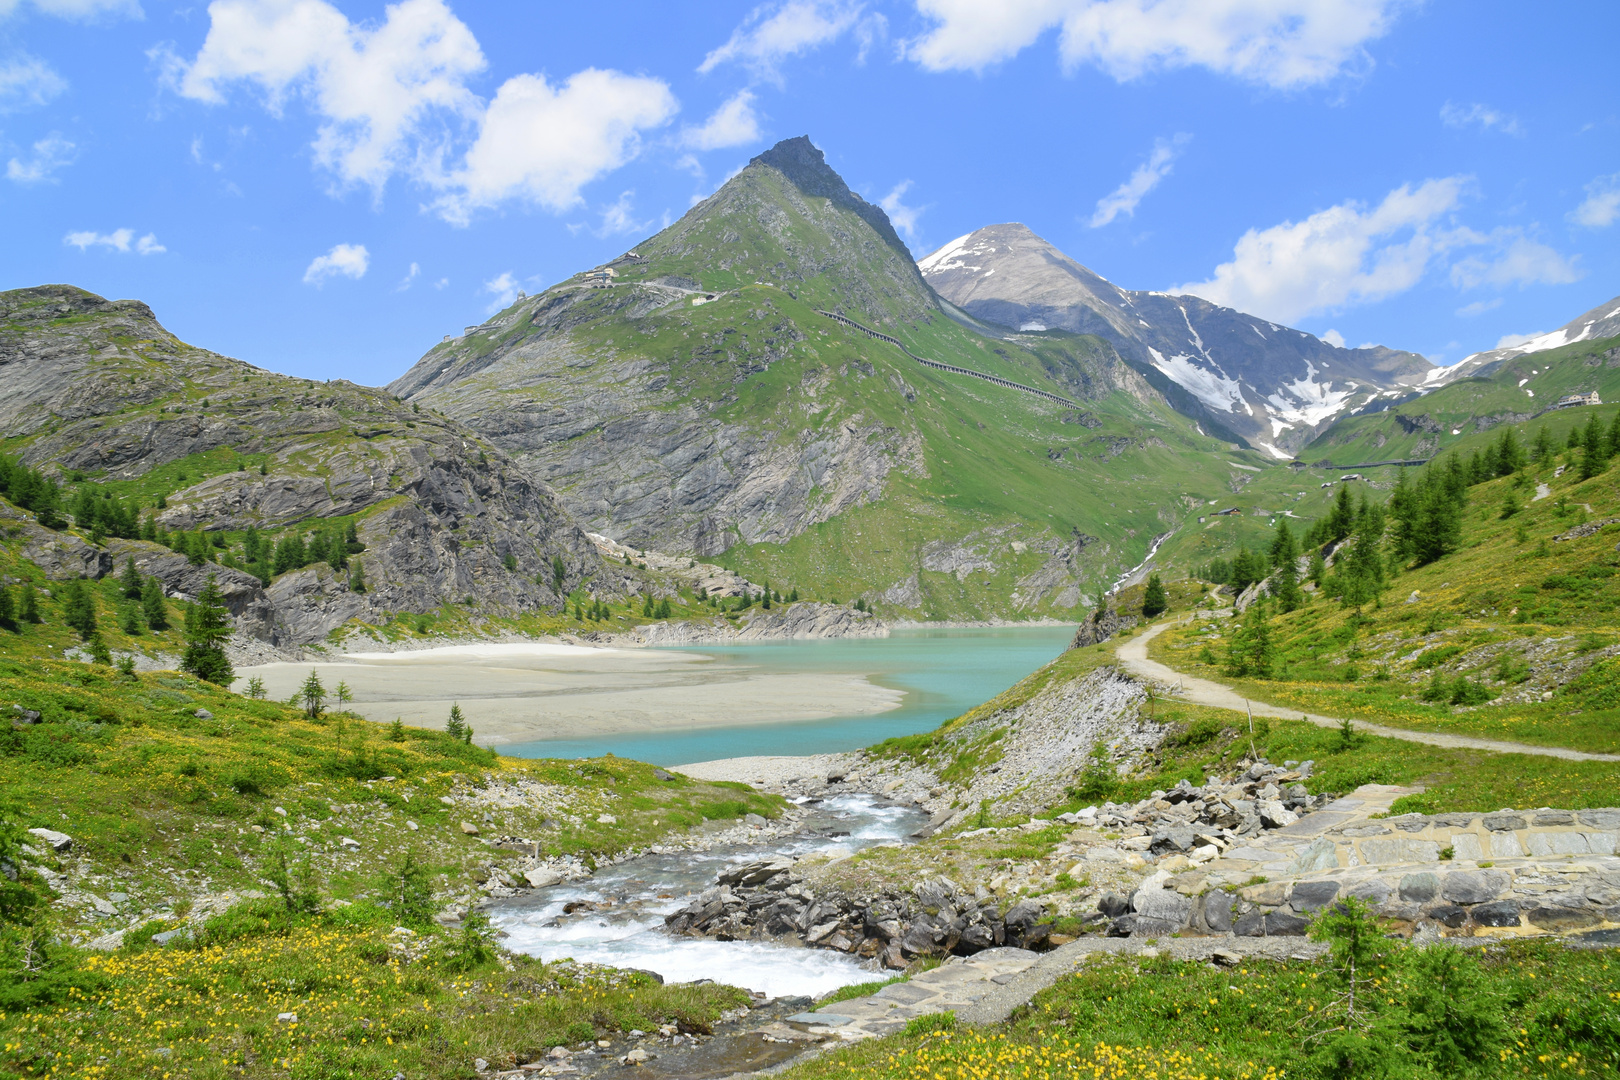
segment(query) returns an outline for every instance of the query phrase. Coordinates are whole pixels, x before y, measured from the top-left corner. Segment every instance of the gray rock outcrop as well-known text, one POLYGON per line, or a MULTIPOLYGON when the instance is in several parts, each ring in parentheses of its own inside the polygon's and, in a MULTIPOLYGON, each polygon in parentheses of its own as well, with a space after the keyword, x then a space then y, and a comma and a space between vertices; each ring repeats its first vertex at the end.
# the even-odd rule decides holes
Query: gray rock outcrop
POLYGON ((357 518, 365 592, 349 588, 349 576, 318 566, 280 576, 265 590, 250 574, 214 565, 198 568, 157 545, 115 540, 100 549, 66 532, 30 531, 24 553, 53 577, 105 576, 131 555, 173 595, 195 596, 209 572, 217 575, 244 633, 278 644, 312 643, 352 618, 380 621, 399 612, 428 612, 471 597, 483 613, 511 615, 561 606, 553 585, 552 560, 564 562, 564 591, 584 584, 607 595, 623 595, 626 576, 603 561, 548 487, 465 427, 376 391, 341 381, 322 383, 282 376, 186 345, 162 328, 144 303, 103 299, 67 285, 0 292, 0 427, 23 441, 21 459, 61 478, 73 473, 95 480, 135 480, 163 468, 179 474, 158 519, 167 530, 278 530, 337 517, 357 518))

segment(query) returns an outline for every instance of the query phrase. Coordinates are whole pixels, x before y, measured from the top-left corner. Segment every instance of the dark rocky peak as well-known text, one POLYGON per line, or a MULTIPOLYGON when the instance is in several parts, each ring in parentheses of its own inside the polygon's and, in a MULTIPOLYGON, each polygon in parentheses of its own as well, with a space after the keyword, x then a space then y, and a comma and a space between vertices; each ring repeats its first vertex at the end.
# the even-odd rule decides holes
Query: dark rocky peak
POLYGON ((752 159, 750 165, 765 165, 780 172, 805 194, 824 198, 855 213, 868 223, 889 245, 910 260, 911 253, 896 232, 886 213, 851 190, 841 176, 826 163, 824 154, 806 135, 780 141, 770 149, 752 159))

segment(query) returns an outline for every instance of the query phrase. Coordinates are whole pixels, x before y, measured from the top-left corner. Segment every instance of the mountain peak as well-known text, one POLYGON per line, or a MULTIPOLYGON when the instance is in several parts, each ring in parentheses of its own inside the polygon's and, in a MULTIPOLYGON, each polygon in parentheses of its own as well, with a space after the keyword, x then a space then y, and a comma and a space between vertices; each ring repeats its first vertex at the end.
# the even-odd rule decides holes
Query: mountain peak
POLYGON ((807 134, 781 141, 768 150, 750 160, 750 166, 763 165, 779 172, 804 194, 828 199, 836 205, 849 209, 871 225, 890 246, 910 260, 912 255, 895 230, 886 213, 851 190, 841 176, 826 163, 824 152, 813 144, 807 134))

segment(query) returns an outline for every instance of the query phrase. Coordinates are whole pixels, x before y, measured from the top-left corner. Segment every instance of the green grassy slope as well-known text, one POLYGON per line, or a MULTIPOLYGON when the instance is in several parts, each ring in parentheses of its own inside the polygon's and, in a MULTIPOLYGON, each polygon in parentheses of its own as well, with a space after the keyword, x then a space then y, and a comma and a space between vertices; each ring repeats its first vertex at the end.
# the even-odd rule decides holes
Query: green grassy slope
MULTIPOLYGON (((1620 339, 1607 337, 1510 359, 1487 377, 1467 378, 1377 414, 1345 418, 1312 442, 1298 457, 1306 462, 1331 461, 1344 465, 1375 461, 1432 457, 1468 443, 1470 436, 1503 423, 1521 423, 1544 411, 1566 395, 1596 391, 1607 401, 1620 400, 1620 339)), ((1570 426, 1575 410, 1558 410, 1539 419, 1561 433, 1570 426)))

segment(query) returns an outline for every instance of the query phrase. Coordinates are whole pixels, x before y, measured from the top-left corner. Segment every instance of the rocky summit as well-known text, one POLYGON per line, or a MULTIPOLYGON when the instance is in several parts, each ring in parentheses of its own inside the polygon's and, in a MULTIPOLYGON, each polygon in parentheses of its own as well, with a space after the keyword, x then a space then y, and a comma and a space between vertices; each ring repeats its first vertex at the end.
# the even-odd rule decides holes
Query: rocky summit
POLYGON ((1023 224, 990 225, 948 243, 919 262, 926 279, 941 296, 978 319, 1024 332, 1063 331, 1102 336, 1180 410, 1227 437, 1243 439, 1279 458, 1288 458, 1336 419, 1394 390, 1419 385, 1437 368, 1419 354, 1377 346, 1348 349, 1296 330, 1189 295, 1122 289, 1066 255, 1023 224))

